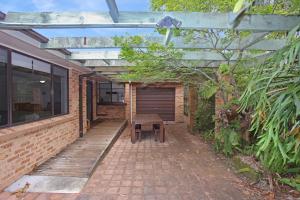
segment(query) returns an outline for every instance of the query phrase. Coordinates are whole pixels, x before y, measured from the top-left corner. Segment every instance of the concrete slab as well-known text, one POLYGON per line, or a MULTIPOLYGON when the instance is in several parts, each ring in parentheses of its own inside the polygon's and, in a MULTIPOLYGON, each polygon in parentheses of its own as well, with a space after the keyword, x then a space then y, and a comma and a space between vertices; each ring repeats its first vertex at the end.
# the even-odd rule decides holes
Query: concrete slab
POLYGON ((35 192, 56 193, 79 193, 87 182, 88 178, 69 177, 47 176, 38 176, 24 175, 24 176, 4 190, 7 192, 15 192, 19 190, 25 186, 27 182, 28 183, 30 184, 28 190, 25 192, 35 192))

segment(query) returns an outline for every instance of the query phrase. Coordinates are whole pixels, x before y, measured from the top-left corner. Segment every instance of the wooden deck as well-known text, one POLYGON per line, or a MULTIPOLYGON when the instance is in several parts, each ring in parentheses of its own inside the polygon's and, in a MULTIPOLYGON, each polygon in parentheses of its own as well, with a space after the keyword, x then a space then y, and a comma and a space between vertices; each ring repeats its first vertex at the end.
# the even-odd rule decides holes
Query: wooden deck
POLYGON ((46 176, 57 176, 80 177, 89 177, 92 173, 96 166, 99 161, 103 159, 104 156, 126 126, 126 121, 105 121, 98 124, 89 130, 87 134, 82 138, 77 139, 75 142, 68 146, 61 152, 41 165, 29 175, 46 176))

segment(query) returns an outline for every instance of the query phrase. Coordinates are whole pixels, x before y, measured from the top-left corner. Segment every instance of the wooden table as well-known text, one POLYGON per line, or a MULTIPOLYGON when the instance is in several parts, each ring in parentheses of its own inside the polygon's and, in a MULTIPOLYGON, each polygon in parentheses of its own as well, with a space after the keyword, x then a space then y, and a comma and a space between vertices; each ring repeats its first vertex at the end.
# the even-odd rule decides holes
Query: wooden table
POLYGON ((160 142, 163 143, 165 139, 165 135, 164 128, 163 120, 161 118, 158 114, 136 114, 134 118, 133 118, 131 130, 131 139, 132 143, 135 143, 137 139, 137 137, 135 133, 135 126, 136 124, 140 124, 143 128, 143 124, 145 126, 149 126, 149 124, 152 128, 153 124, 158 124, 160 125, 159 138, 160 142))

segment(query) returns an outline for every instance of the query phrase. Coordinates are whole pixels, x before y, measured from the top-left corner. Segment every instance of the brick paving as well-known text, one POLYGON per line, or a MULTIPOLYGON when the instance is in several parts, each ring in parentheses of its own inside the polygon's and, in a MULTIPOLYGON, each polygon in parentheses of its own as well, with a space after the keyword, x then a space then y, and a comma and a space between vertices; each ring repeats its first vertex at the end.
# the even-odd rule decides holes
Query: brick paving
MULTIPOLYGON (((250 187, 236 176, 210 149, 208 145, 201 141, 199 137, 191 135, 187 132, 184 124, 176 124, 166 126, 167 134, 167 139, 165 143, 161 143, 155 142, 151 135, 145 135, 142 141, 131 145, 128 127, 114 145, 106 157, 99 165, 80 194, 39 194, 27 193, 21 197, 25 200, 29 199, 82 200, 107 200, 111 199, 150 200, 154 199, 171 200, 183 199, 184 200, 196 200, 215 199, 226 200, 235 199, 239 200, 246 199, 264 199, 257 190, 250 187)), ((17 199, 15 196, 7 193, 0 193, 0 199, 17 199)))

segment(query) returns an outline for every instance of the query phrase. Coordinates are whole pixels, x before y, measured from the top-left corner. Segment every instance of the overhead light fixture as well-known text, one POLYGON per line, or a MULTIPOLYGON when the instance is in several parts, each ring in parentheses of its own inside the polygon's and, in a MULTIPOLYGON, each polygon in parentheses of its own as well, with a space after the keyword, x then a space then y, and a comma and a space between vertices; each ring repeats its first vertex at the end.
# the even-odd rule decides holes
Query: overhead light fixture
POLYGON ((182 24, 182 22, 176 19, 169 16, 166 16, 160 20, 156 25, 157 27, 162 28, 171 28, 173 26, 176 28, 180 28, 182 24))
POLYGON ((43 84, 47 81, 44 80, 40 80, 39 82, 43 84))

